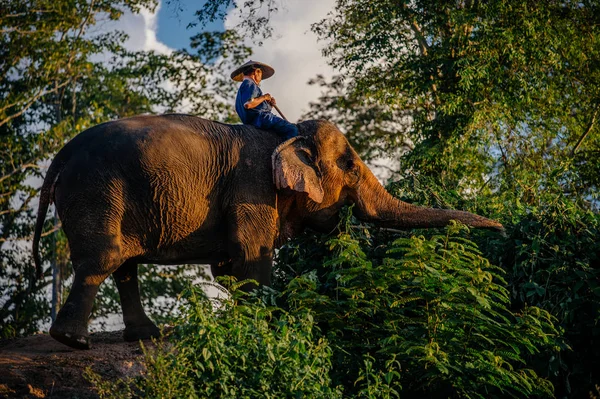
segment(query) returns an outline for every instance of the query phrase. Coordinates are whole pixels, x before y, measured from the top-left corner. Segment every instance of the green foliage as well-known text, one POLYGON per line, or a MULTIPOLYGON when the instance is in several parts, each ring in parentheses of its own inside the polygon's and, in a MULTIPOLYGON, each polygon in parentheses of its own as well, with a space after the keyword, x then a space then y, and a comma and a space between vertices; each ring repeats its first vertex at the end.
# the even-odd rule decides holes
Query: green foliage
POLYGON ((473 237, 487 257, 504 268, 511 293, 511 309, 519 309, 531 305, 545 309, 557 318, 557 324, 564 331, 562 349, 559 357, 554 353, 544 353, 530 358, 528 362, 538 370, 551 378, 559 394, 576 396, 587 395, 599 377, 595 371, 600 369, 598 348, 595 344, 599 333, 600 297, 597 290, 600 273, 600 249, 598 242, 600 215, 592 209, 589 200, 570 198, 564 194, 565 190, 572 190, 572 164, 568 164, 537 180, 531 176, 514 181, 515 191, 503 191, 496 197, 463 197, 457 191, 449 190, 434 179, 421 176, 408 179, 389 185, 393 193, 407 201, 424 205, 448 208, 464 209, 481 214, 486 214, 502 221, 507 228, 507 237, 501 237, 473 231, 473 237), (543 190, 534 189, 538 185, 545 185, 543 190))
POLYGON ((333 13, 313 25, 313 30, 329 44, 324 51, 331 64, 342 73, 330 82, 316 80, 326 89, 319 102, 313 104, 312 116, 325 116, 337 122, 365 155, 397 153, 401 144, 404 148, 399 172, 404 175, 410 171, 423 175, 434 176, 452 189, 484 195, 528 173, 547 174, 564 160, 573 158, 572 151, 579 139, 587 135, 576 156, 578 164, 587 166, 573 172, 580 177, 580 194, 589 193, 598 183, 598 176, 588 172, 597 168, 591 160, 598 155, 599 136, 597 126, 600 53, 598 23, 599 2, 526 1, 506 0, 490 2, 466 1, 457 3, 424 0, 400 3, 389 0, 339 0, 333 13))
MULTIPOLYGON (((553 325, 555 319, 547 312, 535 307, 527 307, 518 312, 511 312, 509 296, 500 268, 491 266, 470 240, 457 236, 464 226, 453 225, 442 235, 435 235, 429 239, 420 236, 373 243, 375 238, 346 230, 327 242, 329 251, 313 257, 310 265, 306 264, 306 256, 295 272, 300 275, 291 280, 284 293, 293 309, 309 308, 335 350, 332 379, 346 388, 345 395, 366 396, 373 388, 362 383, 379 376, 380 383, 390 392, 412 395, 420 393, 433 397, 459 396, 463 397, 552 396, 552 383, 537 375, 526 363, 527 356, 556 345, 557 332, 553 325)), ((386 391, 378 387, 377 392, 382 395, 386 391)), ((288 262, 294 258, 283 254, 288 262)))
POLYGON ((99 389, 100 398, 146 397, 151 398, 180 397, 193 398, 249 398, 256 397, 273 398, 292 397, 331 398, 340 397, 339 392, 330 386, 331 350, 326 340, 318 335, 311 315, 305 311, 293 315, 265 305, 262 301, 251 298, 247 301, 241 301, 242 293, 233 289, 231 298, 225 298, 214 301, 208 300, 200 288, 190 288, 184 292, 185 305, 181 311, 183 317, 176 324, 174 344, 160 343, 155 351, 145 351, 146 374, 143 379, 117 382, 104 382, 97 376, 88 374, 99 389))
POLYGON ((600 349, 597 344, 600 334, 599 324, 600 320, 600 244, 597 239, 600 234, 600 215, 582 204, 574 202, 564 197, 553 183, 548 181, 548 189, 532 195, 530 204, 519 204, 514 210, 513 216, 516 221, 509 234, 506 246, 489 249, 496 252, 505 251, 497 255, 506 266, 514 293, 515 306, 534 305, 544 308, 557 317, 563 329, 566 342, 573 350, 563 352, 560 358, 548 355, 548 372, 555 377, 563 392, 577 396, 586 394, 600 378, 600 349))

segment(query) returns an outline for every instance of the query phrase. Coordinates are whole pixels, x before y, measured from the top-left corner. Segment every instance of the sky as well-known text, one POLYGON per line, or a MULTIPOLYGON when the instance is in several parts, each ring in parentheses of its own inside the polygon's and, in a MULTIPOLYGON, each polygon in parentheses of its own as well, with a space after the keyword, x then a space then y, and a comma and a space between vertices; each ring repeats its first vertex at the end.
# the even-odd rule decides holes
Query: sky
MULTIPOLYGON (((326 60, 321 54, 323 43, 319 43, 316 36, 310 31, 311 24, 324 18, 333 8, 334 0, 280 0, 281 8, 271 19, 274 30, 273 38, 265 40, 263 46, 259 47, 248 41, 248 45, 253 49, 252 59, 266 63, 274 67, 276 72, 273 77, 260 83, 264 93, 269 93, 276 98, 278 106, 290 121, 296 122, 304 112, 308 111, 310 102, 316 100, 320 93, 320 87, 308 86, 307 81, 319 74, 329 77, 333 75, 333 69, 327 65, 326 60)), ((140 15, 126 14, 114 27, 126 31, 129 35, 128 48, 139 50, 154 50, 165 53, 178 49, 188 47, 190 37, 199 32, 199 27, 188 29, 188 24, 196 20, 195 11, 201 7, 202 2, 197 0, 181 0, 174 4, 161 0, 154 14, 144 10, 140 15)), ((235 10, 229 12, 225 20, 213 23, 206 28, 210 30, 219 30, 232 27, 237 23, 235 10)))

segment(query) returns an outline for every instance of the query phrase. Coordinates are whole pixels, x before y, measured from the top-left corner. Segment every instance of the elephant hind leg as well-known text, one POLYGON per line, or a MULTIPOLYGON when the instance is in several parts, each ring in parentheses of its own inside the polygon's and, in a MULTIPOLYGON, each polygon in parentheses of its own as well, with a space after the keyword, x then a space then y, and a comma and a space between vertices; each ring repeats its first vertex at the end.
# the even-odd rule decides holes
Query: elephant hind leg
POLYGON ((72 286, 66 301, 59 312, 49 331, 51 336, 58 341, 64 344, 77 349, 89 349, 91 345, 87 328, 89 318, 99 286, 107 277, 117 269, 122 262, 120 246, 114 237, 109 236, 96 239, 97 248, 104 248, 104 250, 95 256, 90 255, 95 251, 91 251, 84 257, 79 255, 84 252, 72 251, 72 258, 75 274, 72 286))
POLYGON ((116 283, 120 298, 121 305, 123 313, 123 318, 125 326, 124 335, 125 340, 131 342, 160 336, 160 331, 156 325, 150 320, 144 311, 139 292, 138 273, 138 266, 135 261, 129 260, 124 263, 113 273, 113 277, 116 283))

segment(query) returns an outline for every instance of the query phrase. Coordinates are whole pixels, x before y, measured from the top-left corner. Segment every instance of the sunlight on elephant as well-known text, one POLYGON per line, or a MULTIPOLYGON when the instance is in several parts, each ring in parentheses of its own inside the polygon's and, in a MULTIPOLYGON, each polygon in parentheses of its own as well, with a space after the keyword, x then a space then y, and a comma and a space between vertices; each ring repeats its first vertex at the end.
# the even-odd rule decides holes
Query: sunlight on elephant
POLYGON ((211 263, 213 274, 231 274, 240 280, 253 279, 266 286, 270 283, 274 248, 307 228, 328 232, 337 226, 340 208, 353 203, 356 218, 382 226, 401 228, 445 226, 450 220, 458 220, 470 226, 502 230, 500 223, 467 212, 419 207, 395 199, 385 190, 334 124, 321 120, 307 121, 297 124, 301 135, 282 144, 275 134, 244 125, 228 125, 185 115, 172 114, 160 116, 140 116, 104 123, 82 132, 61 149, 49 168, 42 187, 33 247, 38 274, 41 269, 38 246, 48 206, 54 202, 70 247, 75 276, 69 295, 50 330, 51 337, 74 348, 90 348, 87 323, 99 285, 112 273, 119 292, 125 326, 124 338, 130 341, 159 335, 158 327, 145 315, 140 299, 137 274, 138 263, 168 264, 211 263))

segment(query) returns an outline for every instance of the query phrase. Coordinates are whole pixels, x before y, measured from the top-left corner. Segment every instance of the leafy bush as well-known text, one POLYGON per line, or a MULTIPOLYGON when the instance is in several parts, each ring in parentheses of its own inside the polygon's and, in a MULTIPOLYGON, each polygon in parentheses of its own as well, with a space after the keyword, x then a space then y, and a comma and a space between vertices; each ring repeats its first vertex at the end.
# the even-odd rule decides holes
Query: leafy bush
POLYGON ((580 171, 573 164, 566 162, 559 167, 546 171, 541 175, 531 172, 504 183, 502 190, 491 196, 475 195, 469 198, 445 187, 439 181, 421 176, 403 180, 392 185, 392 191, 403 199, 417 204, 468 210, 475 213, 491 215, 506 226, 506 238, 475 231, 472 238, 487 257, 504 270, 511 297, 511 309, 517 311, 531 305, 542 308, 554 316, 562 332, 561 353, 543 351, 527 360, 529 365, 552 380, 557 396, 588 397, 600 380, 600 347, 597 343, 600 336, 599 322, 600 312, 600 215, 594 207, 600 203, 591 195, 583 195, 578 186, 580 179, 573 177, 580 171))
POLYGON ((517 206, 514 211, 519 221, 510 229, 506 245, 493 249, 504 252, 500 256, 509 276, 510 284, 514 293, 513 306, 535 305, 547 310, 556 317, 564 332, 565 343, 573 350, 564 351, 559 357, 548 354, 544 360, 549 374, 557 381, 556 385, 562 395, 586 396, 600 380, 600 347, 598 343, 600 336, 600 257, 600 215, 552 190, 547 190, 537 194, 532 203, 517 206))
POLYGON ((102 398, 144 397, 149 398, 274 398, 291 397, 332 398, 339 397, 339 392, 330 386, 331 349, 326 340, 316 334, 312 317, 306 311, 292 315, 267 306, 262 301, 250 298, 244 303, 238 303, 242 293, 236 290, 238 284, 232 286, 233 297, 219 300, 215 303, 206 298, 202 290, 197 287, 188 289, 184 294, 185 304, 182 310, 183 317, 176 327, 174 344, 163 343, 158 345, 156 351, 145 351, 145 361, 147 369, 145 378, 129 381, 105 382, 88 370, 88 377, 95 383, 102 398))
POLYGON ((372 239, 345 231, 327 242, 331 253, 320 266, 317 255, 312 272, 303 255, 301 275, 291 280, 284 293, 292 309, 310 308, 334 348, 333 382, 344 386, 346 396, 383 397, 378 395, 366 395, 370 388, 365 385, 365 367, 372 374, 375 369, 382 377, 388 390, 408 395, 425 394, 429 397, 505 397, 552 396, 552 383, 538 376, 526 363, 526 356, 554 346, 558 334, 549 313, 536 307, 527 307, 515 314, 509 310, 509 293, 502 278, 502 270, 489 264, 471 241, 456 235, 466 227, 455 225, 448 228, 445 235, 437 235, 428 240, 423 237, 401 238, 378 248, 368 247, 372 239), (382 251, 385 246, 385 256, 378 256, 382 251))
POLYGON ((557 396, 588 397, 600 380, 600 347, 597 343, 600 336, 600 249, 600 216, 598 209, 597 189, 588 195, 579 186, 581 179, 576 177, 581 166, 564 161, 560 166, 538 173, 530 171, 503 182, 503 188, 493 195, 473 195, 469 198, 443 185, 439 180, 422 176, 402 180, 390 186, 393 193, 407 201, 423 205, 469 210, 476 213, 490 215, 503 223, 506 228, 506 237, 473 231, 473 238, 486 257, 503 269, 511 296, 511 309, 518 310, 530 305, 539 307, 547 311, 557 319, 557 325, 563 330, 561 352, 542 352, 526 361, 540 373, 549 377, 555 386, 557 396))

